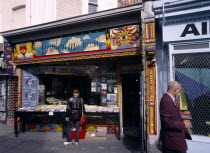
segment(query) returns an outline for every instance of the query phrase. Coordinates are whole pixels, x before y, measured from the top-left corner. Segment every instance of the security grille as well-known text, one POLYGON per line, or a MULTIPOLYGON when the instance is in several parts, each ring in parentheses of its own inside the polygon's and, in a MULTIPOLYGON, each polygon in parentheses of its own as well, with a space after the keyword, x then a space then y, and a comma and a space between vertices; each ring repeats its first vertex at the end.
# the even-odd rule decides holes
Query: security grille
POLYGON ((195 49, 199 49, 204 48, 202 49, 209 48, 209 43, 203 43, 201 44, 196 44, 184 45, 180 45, 174 46, 174 50, 186 50, 195 49))
POLYGON ((192 118, 191 122, 193 126, 192 131, 193 134, 201 135, 205 135, 206 136, 210 134, 210 125, 208 125, 208 121, 210 121, 210 53, 194 54, 196 53, 192 54, 182 54, 174 55, 175 73, 175 77, 177 81, 181 83, 183 91, 182 106, 186 106, 185 107, 180 109, 188 109, 191 113, 192 118))

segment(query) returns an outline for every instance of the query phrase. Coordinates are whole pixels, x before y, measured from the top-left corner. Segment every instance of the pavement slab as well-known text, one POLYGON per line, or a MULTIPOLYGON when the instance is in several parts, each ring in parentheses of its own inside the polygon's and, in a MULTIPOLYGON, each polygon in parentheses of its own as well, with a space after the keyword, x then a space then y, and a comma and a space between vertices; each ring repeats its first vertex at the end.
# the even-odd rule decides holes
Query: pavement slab
POLYGON ((139 149, 139 145, 138 142, 136 138, 124 137, 119 141, 116 137, 115 135, 108 134, 105 140, 101 139, 81 139, 79 144, 78 146, 73 143, 74 144, 66 146, 62 144, 67 140, 62 138, 62 133, 44 132, 31 132, 19 133, 17 138, 16 136, 15 138, 13 126, 10 126, 3 124, 0 123, 0 153, 140 153, 139 149))

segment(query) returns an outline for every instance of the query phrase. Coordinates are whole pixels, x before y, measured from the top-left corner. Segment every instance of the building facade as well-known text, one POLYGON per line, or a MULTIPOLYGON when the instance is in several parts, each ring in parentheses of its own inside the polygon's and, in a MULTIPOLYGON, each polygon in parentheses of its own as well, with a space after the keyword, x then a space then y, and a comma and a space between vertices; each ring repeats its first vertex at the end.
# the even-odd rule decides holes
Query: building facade
MULTIPOLYGON (((118 6, 118 1, 116 0, 108 0, 110 1, 104 0, 78 0, 80 1, 74 0, 70 0, 72 1, 66 0, 9 0, 7 1, 1 0, 0 13, 1 20, 0 21, 0 31, 6 31, 21 28, 45 23, 63 19, 82 15, 110 9, 119 7, 118 6)), ((4 42, 1 36, 0 43, 4 42)))

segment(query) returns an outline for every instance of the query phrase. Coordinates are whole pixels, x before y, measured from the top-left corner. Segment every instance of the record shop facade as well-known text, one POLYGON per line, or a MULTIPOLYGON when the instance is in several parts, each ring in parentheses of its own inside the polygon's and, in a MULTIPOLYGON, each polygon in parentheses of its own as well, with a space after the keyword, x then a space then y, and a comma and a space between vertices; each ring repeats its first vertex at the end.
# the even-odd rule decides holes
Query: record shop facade
MULTIPOLYGON (((54 106, 65 105, 67 98, 71 96, 74 89, 79 89, 81 97, 84 99, 86 112, 93 112, 118 113, 120 130, 118 130, 120 135, 139 136, 143 145, 145 141, 145 129, 146 120, 144 112, 146 111, 144 98, 147 94, 156 95, 155 72, 155 67, 150 60, 145 60, 148 56, 152 59, 154 51, 155 34, 154 33, 154 23, 147 23, 147 32, 151 35, 144 39, 142 32, 141 14, 142 6, 140 4, 76 17, 48 23, 24 28, 10 31, 2 32, 5 42, 5 54, 11 54, 11 47, 14 60, 14 65, 8 61, 10 75, 18 76, 18 99, 14 102, 17 107, 16 111, 35 111, 33 107, 40 111, 45 111, 44 105, 54 106), (145 93, 147 86, 143 82, 147 81, 151 83, 150 87, 154 93, 149 92, 145 93), (145 54, 142 45, 147 43, 146 48, 151 53, 145 54), (150 78, 146 78, 146 73, 150 73, 150 78), (149 66, 146 70, 145 65, 149 66)), ((153 124, 146 124, 152 126, 148 128, 151 134, 156 134, 156 103, 155 96, 150 96, 151 104, 151 118, 148 120, 153 124)), ((91 120, 87 120, 88 124, 94 124, 91 120)), ((51 107, 51 112, 55 109, 51 107)))

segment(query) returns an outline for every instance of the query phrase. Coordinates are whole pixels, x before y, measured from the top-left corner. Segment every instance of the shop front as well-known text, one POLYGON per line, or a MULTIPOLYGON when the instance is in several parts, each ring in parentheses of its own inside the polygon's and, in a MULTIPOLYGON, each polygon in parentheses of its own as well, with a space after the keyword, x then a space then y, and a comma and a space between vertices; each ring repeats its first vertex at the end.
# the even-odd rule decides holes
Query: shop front
MULTIPOLYGON (((200 10, 195 10, 194 6, 200 4, 199 2, 193 2, 189 4, 184 2, 180 5, 182 5, 185 10, 185 14, 180 10, 176 10, 176 8, 179 4, 175 2, 167 4, 162 4, 162 7, 165 7, 165 12, 160 13, 157 9, 156 11, 157 15, 157 29, 163 32, 158 34, 160 37, 162 34, 162 41, 159 41, 159 48, 162 52, 158 56, 164 58, 162 59, 167 59, 168 62, 159 62, 160 67, 157 69, 162 70, 162 74, 160 72, 158 75, 159 80, 163 79, 168 80, 167 82, 171 80, 175 80, 181 83, 182 87, 180 95, 180 112, 182 113, 182 117, 185 122, 191 122, 193 127, 189 130, 192 135, 192 141, 187 141, 188 145, 188 152, 191 153, 203 152, 207 153, 210 141, 209 136, 210 131, 209 120, 209 99, 210 86, 209 81, 210 75, 209 71, 210 65, 209 61, 210 55, 209 53, 210 49, 209 45, 210 41, 209 28, 209 10, 205 10, 205 7, 210 5, 209 1, 201 4, 200 6, 200 10), (174 10, 169 13, 168 10, 174 10), (162 17, 162 13, 165 13, 162 17), (165 73, 165 76, 161 75, 165 73), (165 70, 163 69, 165 66, 165 70)), ((160 81, 160 91, 159 95, 160 97, 164 90, 164 86, 168 85, 160 81)), ((156 10, 159 6, 155 5, 156 10)))
MULTIPOLYGON (((123 103, 126 105, 130 100, 131 102, 124 109, 126 113, 132 113, 133 109, 139 103, 139 75, 142 69, 140 46, 139 25, 131 25, 110 29, 103 32, 95 33, 91 33, 58 38, 41 41, 21 43, 14 46, 14 56, 17 66, 17 70, 20 76, 19 80, 20 84, 18 107, 19 114, 22 112, 47 112, 51 113, 56 112, 65 112, 65 107, 67 100, 72 94, 74 89, 78 89, 80 91, 80 95, 84 100, 86 114, 88 117, 86 125, 91 124, 106 125, 113 124, 115 129, 114 132, 116 133, 120 132, 120 108, 122 104, 120 97, 122 97, 121 92, 124 91, 123 97, 127 102, 123 103), (59 58, 59 56, 67 54, 74 54, 78 53, 83 54, 83 52, 90 54, 82 57, 78 56, 71 60, 72 57, 65 57, 59 58), (127 44, 120 45, 122 37, 131 37, 127 44), (96 53, 101 51, 100 49, 104 51, 111 50, 113 53, 97 55, 96 53), (32 60, 35 59, 39 59, 39 54, 44 58, 49 57, 48 59, 40 60, 32 60), (121 35, 124 32, 131 32, 119 37, 118 31, 121 35), (128 81, 131 81, 122 84, 121 79, 128 81), (99 118, 104 116, 112 121, 99 118), (121 84, 124 85, 122 91, 120 87, 121 84), (114 43, 118 43, 115 49, 114 43), (118 53, 118 46, 121 51, 118 53), (93 56, 90 52, 94 52, 93 56), (126 89, 130 87, 130 91, 126 89), (94 118, 93 116, 97 116, 98 118, 94 118)), ((131 121, 139 128, 139 121, 131 121)), ((138 120, 137 115, 132 117, 136 120, 138 120)), ((139 132, 137 128, 137 136, 139 132)), ((118 134, 119 139, 120 134, 118 134)))
POLYGON ((18 100, 13 102, 19 107, 15 112, 15 129, 17 137, 19 131, 26 130, 24 125, 23 129, 19 129, 19 124, 26 123, 31 131, 65 131, 64 119, 67 99, 71 96, 74 89, 80 90, 80 95, 84 100, 87 118, 85 130, 90 131, 93 127, 97 129, 99 125, 103 125, 108 133, 116 134, 118 138, 123 134, 130 136, 140 137, 140 129, 145 127, 140 123, 142 119, 139 112, 141 108, 140 102, 142 98, 140 86, 142 82, 141 74, 143 70, 141 38, 141 21, 138 15, 141 10, 140 5, 126 8, 112 10, 105 12, 101 12, 89 16, 94 18, 87 21, 85 27, 83 22, 82 17, 78 17, 78 23, 70 23, 75 19, 69 19, 68 25, 58 26, 59 21, 54 22, 47 25, 38 25, 35 30, 31 27, 14 31, 5 32, 3 35, 8 42, 4 43, 12 46, 15 66, 14 76, 18 76, 18 100), (40 123, 38 122, 50 124, 48 126, 44 125, 39 125, 39 129, 33 128, 37 125, 31 123, 40 123), (59 127, 54 127, 50 122, 56 121, 59 127), (101 16, 101 13, 105 15, 99 19, 95 18, 101 16), (101 19, 106 18, 106 23, 101 19), (92 24, 97 22, 97 26, 92 24), (110 15, 112 13, 116 14, 110 15))

